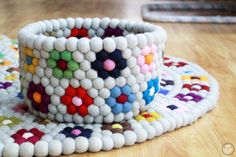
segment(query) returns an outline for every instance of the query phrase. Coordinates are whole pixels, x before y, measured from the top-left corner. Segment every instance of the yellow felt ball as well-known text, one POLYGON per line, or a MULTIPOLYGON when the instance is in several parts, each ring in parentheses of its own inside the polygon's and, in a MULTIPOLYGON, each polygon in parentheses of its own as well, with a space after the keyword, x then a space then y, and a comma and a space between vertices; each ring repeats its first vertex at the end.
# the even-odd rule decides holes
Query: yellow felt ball
POLYGON ((24 64, 24 70, 27 71, 28 71, 28 65, 26 64, 24 64))
POLYGON ((141 112, 142 117, 143 115, 147 114, 147 112, 141 112))
POLYGON ((156 119, 158 119, 162 117, 156 112, 151 112, 150 114, 156 119))
POLYGON ((152 122, 156 120, 156 119, 152 117, 148 117, 150 118, 147 118, 148 122, 152 122))
POLYGON ((119 124, 113 124, 112 127, 114 129, 123 129, 123 127, 119 124))
POLYGON ((27 54, 29 56, 33 57, 33 50, 29 48, 26 48, 25 54, 27 54))
POLYGON ((183 75, 182 78, 182 80, 190 80, 192 78, 188 75, 183 75))
POLYGON ((37 58, 33 58, 32 60, 32 64, 35 66, 39 65, 38 64, 38 59, 37 58))
POLYGON ((145 118, 143 116, 139 115, 134 118, 138 121, 145 120, 145 118))
POLYGON ((206 76, 200 76, 200 80, 203 81, 208 81, 208 77, 206 76))
POLYGON ((35 73, 35 67, 33 65, 29 65, 28 71, 33 74, 35 73))
POLYGON ((151 64, 153 60, 153 55, 151 54, 147 55, 145 57, 145 63, 147 64, 151 64))

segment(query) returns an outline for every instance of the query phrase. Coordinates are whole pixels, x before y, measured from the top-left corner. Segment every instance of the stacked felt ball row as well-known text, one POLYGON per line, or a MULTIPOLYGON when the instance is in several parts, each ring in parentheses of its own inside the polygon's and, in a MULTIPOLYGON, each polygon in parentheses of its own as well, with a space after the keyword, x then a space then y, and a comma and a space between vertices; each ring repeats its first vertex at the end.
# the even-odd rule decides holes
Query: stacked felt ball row
POLYGON ((36 115, 61 122, 90 123, 100 123, 104 122, 109 123, 116 121, 117 122, 130 119, 141 111, 147 109, 148 104, 153 100, 159 89, 159 78, 163 63, 163 58, 162 54, 165 47, 166 35, 165 31, 161 28, 150 24, 129 22, 125 20, 109 19, 110 18, 96 19, 66 18, 68 19, 48 20, 30 24, 19 31, 18 38, 21 58, 20 63, 22 88, 22 92, 25 98, 25 102, 29 105, 29 109, 36 115))

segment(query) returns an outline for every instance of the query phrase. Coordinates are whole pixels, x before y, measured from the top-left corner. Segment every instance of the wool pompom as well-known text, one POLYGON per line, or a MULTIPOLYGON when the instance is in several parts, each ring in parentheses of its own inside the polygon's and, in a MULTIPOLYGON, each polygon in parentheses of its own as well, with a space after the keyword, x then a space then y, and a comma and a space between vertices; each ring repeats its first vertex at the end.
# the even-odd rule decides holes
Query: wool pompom
POLYGON ((62 153, 66 155, 72 154, 75 150, 75 143, 74 139, 70 138, 67 138, 63 140, 62 145, 62 153))
POLYGON ((32 157, 34 154, 34 145, 33 144, 29 142, 24 142, 26 143, 22 143, 19 148, 19 155, 23 157, 32 157))
POLYGON ((102 144, 103 146, 102 141, 100 138, 96 137, 91 137, 89 140, 89 151, 93 152, 97 152, 101 150, 102 148, 102 144))
POLYGON ((62 151, 62 143, 60 141, 56 140, 53 140, 49 142, 48 145, 48 151, 50 156, 57 156, 61 155, 62 151))

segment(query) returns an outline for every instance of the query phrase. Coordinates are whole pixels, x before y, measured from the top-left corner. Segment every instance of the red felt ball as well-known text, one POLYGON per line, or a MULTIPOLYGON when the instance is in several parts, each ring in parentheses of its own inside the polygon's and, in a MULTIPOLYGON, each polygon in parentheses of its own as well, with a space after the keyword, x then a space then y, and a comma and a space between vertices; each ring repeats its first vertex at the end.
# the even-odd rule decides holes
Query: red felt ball
POLYGON ((144 114, 143 117, 147 118, 151 118, 153 116, 149 114, 144 114))
POLYGON ((35 136, 39 137, 40 139, 44 134, 44 133, 40 131, 36 128, 32 128, 32 129, 28 131, 30 132, 35 136))
POLYGON ((87 107, 85 105, 81 105, 80 107, 79 105, 78 111, 79 115, 83 116, 83 117, 87 115, 88 113, 87 107))
POLYGON ((69 105, 67 108, 67 112, 72 115, 76 113, 77 111, 77 107, 73 105, 69 105))
POLYGON ((78 35, 82 37, 87 37, 88 35, 88 30, 84 28, 80 28, 82 29, 79 29, 79 31, 78 35))
POLYGON ((77 95, 81 98, 83 98, 86 94, 86 90, 81 87, 77 88, 77 95))
POLYGON ((204 85, 203 84, 202 89, 208 91, 209 93, 209 86, 204 85))
POLYGON ((31 136, 33 137, 29 137, 27 140, 27 141, 32 143, 33 144, 34 144, 40 140, 41 139, 35 136, 31 136))
POLYGON ((66 90, 66 95, 68 95, 74 97, 72 96, 76 96, 76 89, 74 88, 70 85, 66 90))
POLYGON ((71 32, 70 37, 75 37, 79 35, 79 29, 78 28, 75 28, 71 29, 71 32))
POLYGON ((67 68, 67 61, 61 59, 57 61, 57 65, 61 70, 65 71, 67 68))
POLYGON ((17 131, 16 134, 22 135, 27 132, 29 132, 25 129, 21 129, 17 131))
POLYGON ((191 87, 191 85, 189 84, 184 84, 183 87, 184 88, 190 89, 191 87))
POLYGON ((65 95, 61 97, 61 102, 66 105, 70 105, 72 102, 72 97, 68 96, 69 95, 65 95))
POLYGON ((124 94, 121 94, 120 96, 116 98, 116 100, 117 102, 122 104, 126 102, 127 102, 128 98, 128 96, 124 94))
POLYGON ((27 142, 27 140, 25 138, 21 137, 15 139, 14 137, 15 141, 15 143, 19 144, 19 145, 25 142, 27 142))
POLYGON ((86 94, 83 98, 83 104, 87 106, 91 105, 93 103, 93 99, 86 94))

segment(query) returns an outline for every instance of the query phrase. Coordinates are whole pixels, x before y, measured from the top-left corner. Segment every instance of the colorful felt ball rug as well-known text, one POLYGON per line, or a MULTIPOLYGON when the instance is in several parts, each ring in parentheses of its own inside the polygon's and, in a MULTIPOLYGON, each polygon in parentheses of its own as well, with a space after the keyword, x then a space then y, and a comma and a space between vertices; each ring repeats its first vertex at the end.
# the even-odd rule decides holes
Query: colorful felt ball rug
POLYGON ((107 151, 116 148, 120 148, 124 146, 129 146, 149 140, 161 135, 166 132, 191 124, 199 118, 215 107, 218 97, 218 85, 215 79, 199 66, 179 58, 171 57, 165 57, 164 62, 164 68, 162 73, 160 82, 161 86, 158 93, 155 97, 155 100, 151 102, 151 107, 147 111, 142 112, 131 120, 117 123, 107 124, 85 124, 61 123, 51 122, 50 120, 40 119, 29 112, 27 106, 22 102, 23 98, 20 92, 20 88, 18 64, 18 50, 17 41, 2 35, 0 37, 0 156, 6 156, 10 157, 19 156, 27 157, 32 156, 58 156, 62 154, 67 155, 77 153, 107 151))

